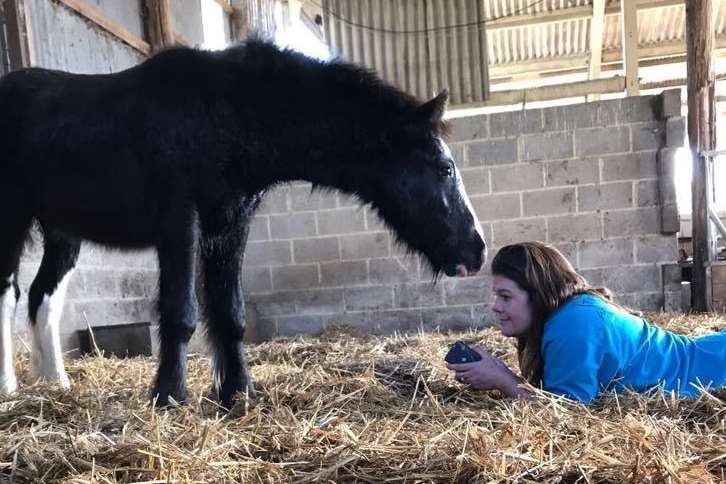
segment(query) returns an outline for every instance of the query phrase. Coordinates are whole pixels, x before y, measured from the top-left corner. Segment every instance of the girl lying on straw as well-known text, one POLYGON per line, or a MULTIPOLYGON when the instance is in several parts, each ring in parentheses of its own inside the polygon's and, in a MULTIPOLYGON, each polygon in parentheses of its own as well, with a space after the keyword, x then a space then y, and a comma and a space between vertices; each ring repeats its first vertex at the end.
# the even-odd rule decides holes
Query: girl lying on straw
MULTIPOLYGON (((500 321, 502 334, 517 339, 518 360, 523 378, 536 387, 586 403, 596 398, 601 391, 631 389, 643 392, 660 385, 667 391, 674 391, 683 396, 697 396, 701 386, 726 387, 726 332, 715 333, 693 339, 666 331, 628 312, 614 302, 608 289, 590 287, 561 253, 551 246, 538 242, 529 242, 502 247, 492 262, 493 284, 495 295, 494 311, 500 321)), ((446 365, 455 372, 457 381, 484 390, 498 389, 508 396, 529 396, 529 392, 519 386, 521 379, 500 360, 481 348, 476 348, 482 359, 472 363, 446 365)))

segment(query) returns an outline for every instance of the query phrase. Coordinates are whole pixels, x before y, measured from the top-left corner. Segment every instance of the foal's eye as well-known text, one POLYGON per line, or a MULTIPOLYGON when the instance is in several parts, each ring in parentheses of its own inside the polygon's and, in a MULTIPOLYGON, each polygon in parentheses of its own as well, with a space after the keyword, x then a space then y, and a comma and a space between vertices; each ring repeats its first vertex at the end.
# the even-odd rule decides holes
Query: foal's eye
POLYGON ((447 167, 443 167, 439 168, 439 175, 442 177, 452 177, 453 175, 453 169, 449 166, 445 166, 447 167))

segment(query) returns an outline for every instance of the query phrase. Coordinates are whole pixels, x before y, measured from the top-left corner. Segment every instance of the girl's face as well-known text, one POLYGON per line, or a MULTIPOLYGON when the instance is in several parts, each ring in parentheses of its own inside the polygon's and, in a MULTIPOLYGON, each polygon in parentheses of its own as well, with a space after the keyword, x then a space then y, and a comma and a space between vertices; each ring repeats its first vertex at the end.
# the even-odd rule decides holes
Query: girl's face
POLYGON ((531 325, 532 313, 530 305, 528 293, 522 289, 517 283, 510 279, 503 276, 494 276, 493 283, 493 288, 495 299, 493 309, 499 320, 500 324, 500 330, 504 336, 515 337, 524 335, 531 325))

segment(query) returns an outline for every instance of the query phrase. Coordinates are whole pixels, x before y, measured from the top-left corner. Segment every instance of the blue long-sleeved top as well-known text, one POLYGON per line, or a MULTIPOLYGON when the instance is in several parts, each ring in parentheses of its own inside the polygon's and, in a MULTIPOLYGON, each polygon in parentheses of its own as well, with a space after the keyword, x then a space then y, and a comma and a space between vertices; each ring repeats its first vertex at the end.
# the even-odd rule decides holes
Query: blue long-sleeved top
POLYGON ((578 295, 563 304, 545 323, 541 345, 542 358, 544 362, 543 385, 545 390, 587 403, 591 402, 603 390, 619 391, 628 388, 643 392, 660 384, 667 391, 676 391, 679 395, 688 397, 699 395, 698 385, 720 387, 726 385, 726 331, 695 338, 675 334, 662 329, 590 295, 578 295))

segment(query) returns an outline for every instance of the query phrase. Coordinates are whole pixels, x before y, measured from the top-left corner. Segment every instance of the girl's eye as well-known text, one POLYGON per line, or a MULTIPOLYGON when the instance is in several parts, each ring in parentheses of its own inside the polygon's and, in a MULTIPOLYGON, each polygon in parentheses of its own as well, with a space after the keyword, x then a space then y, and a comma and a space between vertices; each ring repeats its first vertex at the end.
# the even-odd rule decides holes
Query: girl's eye
POLYGON ((449 177, 453 176, 453 169, 449 166, 445 167, 441 167, 439 170, 439 175, 442 177, 449 177))

